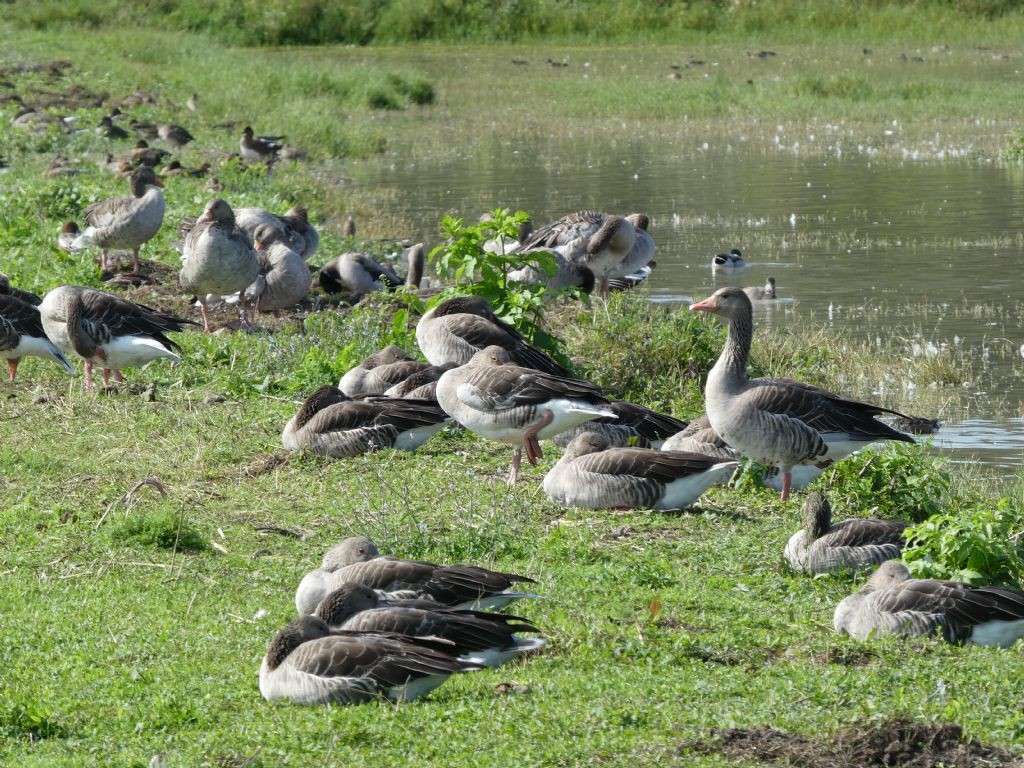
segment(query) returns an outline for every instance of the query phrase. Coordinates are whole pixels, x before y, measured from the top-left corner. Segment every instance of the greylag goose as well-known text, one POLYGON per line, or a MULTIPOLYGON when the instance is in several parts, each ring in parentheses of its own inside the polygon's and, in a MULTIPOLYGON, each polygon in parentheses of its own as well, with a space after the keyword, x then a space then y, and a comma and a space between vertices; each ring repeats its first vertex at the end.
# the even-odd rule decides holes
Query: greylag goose
POLYGON ((768 277, 764 287, 750 287, 744 288, 744 291, 752 301, 773 300, 777 299, 776 290, 776 281, 774 277, 768 277))
POLYGON ((344 293, 351 294, 351 301, 356 302, 369 293, 397 288, 403 284, 403 280, 391 269, 381 264, 366 253, 349 252, 340 255, 323 266, 320 271, 320 285, 328 293, 344 293))
POLYGON ((39 310, 35 305, 26 302, 12 295, 4 295, 0 290, 0 358, 6 359, 11 383, 15 380, 17 368, 22 357, 34 356, 52 360, 63 366, 68 373, 73 374, 74 369, 65 356, 48 338, 43 328, 39 310))
POLYGON ((110 371, 114 372, 116 382, 121 380, 121 369, 139 367, 155 359, 166 358, 178 363, 180 347, 165 335, 171 332, 181 332, 189 321, 136 304, 121 297, 90 288, 66 285, 47 292, 39 308, 43 327, 50 341, 67 353, 74 353, 85 360, 85 387, 92 388, 92 368, 95 362, 102 366, 104 383, 108 384, 110 371))
POLYGON ((547 641, 540 637, 517 638, 517 632, 538 633, 539 629, 522 618, 496 613, 443 608, 428 601, 416 600, 414 605, 394 604, 382 600, 373 589, 357 583, 347 583, 332 592, 320 602, 314 615, 328 624, 332 632, 369 632, 410 637, 430 637, 453 643, 452 653, 467 661, 476 662, 488 667, 496 667, 518 656, 544 647, 547 641))
POLYGON ((150 167, 141 167, 131 175, 131 186, 132 196, 114 198, 94 203, 87 207, 84 220, 87 227, 72 245, 75 249, 94 244, 101 249, 101 269, 108 269, 107 253, 110 249, 119 248, 132 249, 133 269, 139 270, 139 248, 154 237, 162 225, 165 209, 165 200, 160 189, 163 185, 150 167))
POLYGON ((292 206, 284 215, 278 215, 261 208, 240 208, 235 211, 236 224, 250 239, 254 239, 257 228, 261 226, 272 226, 284 235, 284 242, 306 261, 318 250, 319 240, 318 232, 309 221, 307 209, 302 205, 292 206))
POLYGON ((350 457, 385 448, 392 448, 409 451, 415 450, 444 426, 449 417, 438 405, 419 400, 388 399, 384 398, 364 401, 349 399, 334 386, 324 385, 308 397, 297 414, 288 421, 282 434, 282 446, 289 451, 307 450, 313 453, 336 458, 350 457))
POLYGON ((904 531, 910 525, 903 522, 862 518, 852 518, 833 525, 830 504, 822 494, 816 492, 808 495, 803 508, 803 527, 790 538, 784 550, 784 557, 794 569, 815 573, 826 573, 845 568, 854 569, 871 565, 877 565, 894 558, 899 558, 904 544, 904 531))
POLYGON ((525 252, 537 247, 549 247, 566 246, 565 255, 588 267, 598 279, 602 296, 608 297, 608 278, 618 265, 626 259, 633 248, 636 238, 635 228, 630 220, 623 217, 590 210, 586 210, 567 215, 549 225, 532 232, 513 252, 525 252))
POLYGON ((611 447, 623 447, 660 448, 664 440, 687 428, 687 423, 668 415, 659 413, 645 407, 619 400, 611 402, 611 408, 617 417, 613 419, 604 418, 591 421, 557 435, 552 439, 555 444, 564 448, 582 432, 596 432, 605 437, 611 447))
POLYGON ((601 434, 585 431, 571 442, 558 462, 544 478, 544 491, 550 499, 562 505, 598 509, 612 508, 672 510, 683 509, 695 503, 706 490, 716 483, 728 480, 736 465, 735 461, 720 462, 717 458, 694 454, 636 448, 612 448, 601 434))
POLYGON ((121 140, 129 138, 129 133, 122 128, 113 124, 112 117, 106 114, 101 120, 95 131, 98 136, 114 140, 121 140))
POLYGON ((583 264, 579 264, 567 258, 559 250, 548 248, 536 248, 521 255, 526 257, 541 250, 547 252, 554 258, 556 270, 551 276, 533 264, 527 264, 508 273, 508 280, 526 283, 532 285, 544 285, 547 289, 547 295, 551 298, 557 297, 565 288, 576 287, 588 295, 594 290, 596 278, 592 270, 583 264))
POLYGON ((752 306, 749 297, 739 288, 721 288, 710 297, 690 306, 691 311, 703 311, 715 314, 728 323, 728 334, 723 352, 709 374, 705 392, 706 408, 713 429, 730 447, 754 461, 779 468, 782 473, 781 499, 788 499, 794 466, 807 464, 825 466, 848 455, 868 443, 883 440, 914 442, 913 437, 897 431, 874 418, 882 413, 903 414, 867 403, 842 397, 813 386, 782 378, 747 379, 746 372, 753 332, 752 306))
POLYGON ((139 140, 131 153, 133 166, 146 166, 152 168, 164 162, 172 154, 160 148, 150 147, 145 140, 139 140))
POLYGON ((593 383, 555 376, 511 364, 511 354, 499 346, 490 346, 478 353, 465 365, 446 372, 438 381, 435 394, 441 407, 465 428, 491 440, 516 446, 508 482, 513 485, 516 481, 523 451, 531 465, 544 455, 538 442, 596 418, 615 417, 610 402, 593 383))
POLYGON ((351 398, 358 398, 382 394, 391 387, 402 382, 414 374, 431 367, 428 363, 416 361, 395 345, 390 345, 369 356, 342 376, 338 386, 345 395, 351 398))
POLYGON ((626 256, 609 273, 609 288, 611 279, 625 279, 640 272, 653 260, 655 253, 655 247, 654 240, 647 231, 649 224, 649 217, 644 214, 631 214, 625 218, 634 226, 635 238, 633 246, 626 256))
POLYGON ((347 705, 358 704, 382 698, 394 701, 410 701, 429 692, 446 681, 452 673, 482 668, 479 664, 458 659, 453 653, 454 645, 446 642, 364 633, 331 634, 327 625, 320 618, 305 616, 285 626, 273 639, 261 664, 259 675, 260 693, 269 701, 284 699, 305 705, 330 703, 347 705))
POLYGON ((1024 635, 1024 592, 1012 588, 992 586, 974 586, 953 581, 930 579, 913 579, 905 565, 900 560, 889 560, 881 565, 859 590, 841 601, 835 609, 834 626, 837 633, 847 633, 862 641, 873 635, 896 634, 907 636, 935 634, 954 644, 972 643, 978 645, 1008 648, 1024 635))
POLYGON ((166 142, 175 152, 187 144, 195 140, 189 131, 180 125, 164 123, 157 126, 157 134, 160 139, 166 142))
POLYGON ((683 430, 666 439, 661 446, 661 450, 689 452, 717 458, 721 460, 738 460, 741 456, 729 447, 714 431, 706 414, 702 414, 690 422, 683 430))
POLYGON ((281 140, 285 137, 256 136, 251 126, 246 126, 239 143, 241 156, 246 162, 255 163, 272 163, 278 151, 282 147, 281 140))
MULTIPOLYGON (((243 291, 256 280, 259 273, 259 262, 250 240, 236 225, 233 211, 228 203, 220 198, 207 203, 204 212, 186 234, 183 250, 183 264, 179 277, 179 283, 184 291, 197 293, 200 304, 205 332, 209 330, 207 304, 221 296, 243 291)), ((246 326, 250 324, 246 314, 248 300, 242 292, 241 297, 242 324, 246 326)))
POLYGON ((489 346, 496 345, 508 351, 516 364, 535 369, 555 376, 570 377, 571 373, 542 351, 530 345, 516 329, 499 319, 493 312, 487 300, 479 296, 460 296, 440 303, 423 315, 417 326, 416 335, 421 351, 431 364, 439 366, 452 363, 458 366, 465 365, 479 351, 489 346))
POLYGON ((291 308, 301 302, 309 293, 312 278, 308 267, 300 255, 286 243, 284 234, 272 226, 262 225, 255 231, 254 246, 257 252, 260 273, 256 280, 245 290, 246 299, 258 311, 272 311, 291 308))
POLYGON ((349 538, 328 550, 324 557, 320 568, 307 574, 300 583, 295 596, 296 607, 300 615, 311 614, 325 597, 345 583, 357 583, 378 591, 387 600, 420 598, 433 601, 439 605, 463 609, 487 609, 500 610, 515 600, 539 597, 532 594, 512 590, 514 583, 535 581, 524 576, 465 565, 444 566, 422 561, 405 560, 381 556, 377 547, 369 538, 356 536, 349 538))
POLYGON ((20 289, 11 285, 7 274, 0 272, 0 296, 11 296, 33 306, 37 306, 41 303, 42 299, 34 293, 20 289))
POLYGON ((61 250, 69 252, 73 250, 75 241, 80 235, 80 230, 76 222, 70 221, 63 224, 58 235, 58 246, 61 250))
POLYGON ((130 121, 129 126, 136 135, 138 139, 142 141, 149 140, 155 140, 158 136, 158 128, 155 123, 135 120, 130 121))
POLYGON ((730 252, 717 254, 712 259, 712 266, 713 270, 733 270, 742 268, 746 266, 740 249, 733 248, 730 252))
POLYGON ((385 397, 413 399, 424 399, 436 402, 436 388, 437 382, 444 373, 456 367, 454 364, 450 363, 443 366, 429 366, 413 374, 406 379, 394 385, 383 393, 385 397))

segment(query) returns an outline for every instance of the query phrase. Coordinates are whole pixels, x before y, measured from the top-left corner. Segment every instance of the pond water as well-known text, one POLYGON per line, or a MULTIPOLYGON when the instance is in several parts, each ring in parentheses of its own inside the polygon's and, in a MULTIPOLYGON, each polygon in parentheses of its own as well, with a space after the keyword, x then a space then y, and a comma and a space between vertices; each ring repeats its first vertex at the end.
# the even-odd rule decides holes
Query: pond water
POLYGON ((775 151, 736 140, 715 144, 649 141, 488 137, 458 156, 434 164, 395 154, 350 168, 354 183, 394 188, 393 203, 416 229, 409 236, 436 243, 439 214, 450 210, 471 219, 497 205, 529 211, 538 224, 589 206, 619 213, 642 211, 650 215, 658 265, 648 288, 652 301, 690 302, 725 284, 762 285, 772 275, 785 302, 758 311, 758 322, 830 325, 871 343, 899 337, 910 354, 929 355, 943 345, 956 345, 968 356, 975 371, 966 397, 959 398, 955 413, 936 413, 945 423, 935 443, 959 460, 978 461, 1010 471, 1024 460, 1024 376, 1024 240, 1020 213, 1024 208, 1024 179, 1018 170, 969 159, 879 158, 863 147, 844 148, 840 142, 805 156, 800 143, 819 142, 830 127, 821 125, 795 137, 779 127, 775 151), (712 273, 712 254, 740 248, 749 266, 732 274, 712 273))

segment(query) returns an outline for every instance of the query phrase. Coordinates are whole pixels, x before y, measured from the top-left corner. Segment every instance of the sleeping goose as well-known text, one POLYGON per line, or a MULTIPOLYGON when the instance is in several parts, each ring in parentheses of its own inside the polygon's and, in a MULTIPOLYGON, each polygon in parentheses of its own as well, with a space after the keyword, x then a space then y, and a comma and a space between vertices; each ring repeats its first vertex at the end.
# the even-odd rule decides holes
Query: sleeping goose
POLYGON ((508 273, 507 280, 521 282, 531 285, 543 285, 547 288, 546 297, 554 298, 566 288, 575 287, 587 295, 594 290, 596 278, 590 267, 575 262, 563 255, 560 251, 550 248, 536 248, 522 254, 525 259, 539 251, 547 252, 554 259, 556 271, 551 275, 534 265, 528 263, 508 273))
POLYGON ((753 332, 752 306, 749 297, 739 288, 728 287, 717 290, 711 297, 690 306, 691 311, 703 311, 718 315, 729 324, 726 343, 721 355, 709 374, 705 394, 707 413, 714 431, 734 450, 759 463, 779 467, 783 474, 781 499, 788 499, 794 465, 827 465, 850 454, 867 443, 883 440, 915 441, 912 437, 894 429, 874 418, 882 413, 903 414, 860 401, 844 398, 813 386, 782 378, 747 379, 746 372, 753 332))
POLYGON ((611 401, 611 408, 617 417, 613 419, 605 418, 593 420, 555 436, 552 440, 556 445, 564 448, 582 432, 595 432, 602 435, 608 442, 610 447, 624 447, 659 448, 664 440, 686 429, 687 423, 668 415, 659 413, 643 406, 619 400, 611 401))
POLYGON ((394 271, 380 263, 367 254, 356 252, 348 252, 340 255, 323 266, 320 271, 320 285, 327 293, 349 293, 353 302, 358 301, 364 296, 375 291, 391 290, 400 287, 404 282, 394 271))
POLYGON ((903 522, 862 518, 851 518, 833 525, 830 504, 822 494, 816 492, 808 495, 803 508, 803 528, 790 538, 784 550, 784 556, 793 568, 811 573, 826 573, 845 568, 853 569, 882 563, 890 559, 899 558, 904 544, 904 531, 910 525, 903 522))
POLYGON ((312 277, 308 267, 301 257, 286 243, 284 234, 272 226, 262 225, 254 232, 254 244, 259 264, 259 275, 253 283, 245 289, 246 300, 258 311, 273 311, 291 308, 300 303, 309 293, 312 277))
POLYGON ((389 345, 383 349, 369 356, 342 376, 338 386, 345 395, 351 398, 357 398, 383 394, 391 387, 402 382, 414 374, 431 367, 428 363, 415 361, 396 345, 389 345))
POLYGON ((452 653, 467 661, 477 662, 489 667, 495 667, 527 652, 538 650, 546 645, 546 640, 538 637, 520 638, 515 635, 520 632, 537 633, 539 629, 522 618, 497 613, 449 609, 438 605, 418 599, 414 605, 394 604, 382 600, 373 589, 357 583, 345 583, 320 602, 314 615, 328 624, 332 632, 369 632, 410 637, 430 637, 453 643, 452 653))
POLYGON ((11 285, 7 274, 0 272, 0 296, 11 296, 33 306, 37 306, 41 303, 42 299, 34 293, 20 289, 11 285))
POLYGON ((134 271, 139 269, 139 248, 157 234, 162 224, 165 210, 165 200, 160 189, 163 185, 150 167, 143 167, 131 173, 131 196, 114 198, 94 203, 87 208, 84 220, 87 227, 71 246, 76 249, 89 245, 97 245, 101 250, 100 269, 108 269, 107 254, 110 249, 120 248, 132 250, 134 271))
POLYGON ((899 560, 889 560, 881 565, 859 590, 841 601, 834 611, 834 626, 837 633, 847 633, 860 640, 866 640, 873 635, 897 634, 907 636, 935 634, 954 644, 972 643, 978 645, 1008 648, 1024 635, 1024 592, 1012 588, 992 586, 976 586, 945 580, 911 578, 908 568, 899 560))
POLYGON ((405 560, 382 556, 373 541, 365 537, 358 536, 349 538, 328 550, 320 568, 307 574, 297 588, 295 602, 299 615, 311 614, 325 597, 342 585, 348 583, 362 584, 381 593, 388 600, 420 598, 433 601, 438 605, 464 609, 487 609, 500 610, 515 600, 539 597, 532 594, 512 590, 515 583, 535 581, 529 577, 465 565, 444 566, 422 561, 405 560))
POLYGON ((74 374, 74 369, 65 356, 47 337, 42 324, 39 309, 34 305, 0 291, 0 358, 6 358, 10 382, 15 381, 17 368, 22 357, 34 356, 52 360, 63 366, 68 373, 74 374))
POLYGON ((549 471, 544 480, 544 490, 549 498, 562 505, 600 509, 612 508, 672 510, 685 508, 695 503, 706 490, 716 483, 727 481, 736 466, 736 461, 721 462, 716 458, 693 454, 637 448, 612 448, 601 434, 585 431, 572 441, 556 465, 549 471))
POLYGON ((391 387, 382 394, 386 397, 392 398, 427 399, 436 402, 436 383, 444 373, 457 366, 451 363, 442 366, 429 366, 419 370, 391 387))
POLYGON ((634 226, 635 238, 633 246, 623 259, 609 272, 609 279, 622 279, 635 274, 646 267, 653 259, 655 252, 654 240, 647 231, 649 224, 649 217, 645 214, 631 214, 625 218, 634 226))
POLYGON ((450 363, 460 366, 465 365, 479 351, 489 346, 496 345, 508 351, 516 364, 535 369, 555 376, 568 377, 572 374, 544 352, 529 344, 515 328, 499 319, 493 312, 486 299, 479 296, 459 296, 439 303, 422 316, 416 328, 417 341, 423 354, 431 364, 440 366, 450 363))
POLYGON ((85 387, 92 388, 92 366, 97 363, 102 366, 104 383, 108 384, 110 371, 114 372, 116 382, 122 380, 121 369, 139 367, 157 358, 166 358, 178 363, 180 347, 165 335, 171 332, 181 332, 189 321, 136 304, 121 297, 90 288, 64 285, 47 292, 39 308, 43 327, 50 341, 67 353, 76 354, 85 360, 85 387))
POLYGON ((410 701, 438 687, 453 673, 481 668, 480 664, 460 660, 454 654, 454 644, 441 641, 352 632, 333 634, 320 618, 304 616, 283 627, 273 639, 261 664, 259 674, 260 693, 269 701, 284 699, 300 704, 358 704, 384 698, 394 701, 410 701))
POLYGON ((490 346, 479 352, 465 365, 446 372, 437 383, 436 395, 439 405, 465 428, 491 440, 516 445, 508 483, 516 483, 523 450, 531 465, 544 455, 538 442, 596 418, 615 416, 609 401, 593 383, 555 376, 512 364, 509 352, 498 346, 490 346))
POLYGON ((548 247, 567 246, 566 256, 588 267, 598 279, 602 296, 608 298, 608 278, 619 264, 630 254, 636 239, 636 233, 632 222, 627 218, 591 210, 586 210, 567 215, 551 224, 532 232, 513 252, 525 252, 537 247, 548 247))
POLYGON ((774 300, 777 298, 776 293, 776 281, 774 277, 768 277, 766 283, 763 287, 750 287, 744 288, 744 291, 752 301, 774 300))
POLYGON ((282 446, 289 451, 306 450, 321 455, 337 458, 351 457, 386 448, 414 451, 443 427, 449 416, 437 405, 421 400, 388 399, 350 400, 337 388, 325 384, 308 397, 297 414, 288 421, 282 434, 282 446))
MULTIPOLYGON (((221 296, 243 291, 255 281, 259 273, 259 262, 250 240, 236 225, 233 212, 229 204, 220 198, 207 203, 204 212, 186 234, 183 250, 183 265, 178 279, 183 291, 198 294, 203 320, 204 330, 209 332, 207 304, 221 296)), ((248 300, 242 293, 241 302, 241 313, 243 326, 251 325, 246 315, 248 300)))
POLYGON ((742 268, 746 266, 740 249, 733 248, 730 252, 717 254, 712 259, 712 265, 713 271, 722 270, 728 271, 742 268))
POLYGON ((251 126, 246 126, 239 143, 241 158, 250 163, 272 163, 282 146, 281 141, 284 137, 256 136, 251 126))
POLYGON ((252 207, 235 209, 236 225, 251 239, 255 239, 255 231, 261 226, 270 226, 278 230, 284 237, 284 242, 306 261, 317 251, 319 244, 319 233, 309 221, 307 208, 297 204, 280 216, 265 209, 252 207))

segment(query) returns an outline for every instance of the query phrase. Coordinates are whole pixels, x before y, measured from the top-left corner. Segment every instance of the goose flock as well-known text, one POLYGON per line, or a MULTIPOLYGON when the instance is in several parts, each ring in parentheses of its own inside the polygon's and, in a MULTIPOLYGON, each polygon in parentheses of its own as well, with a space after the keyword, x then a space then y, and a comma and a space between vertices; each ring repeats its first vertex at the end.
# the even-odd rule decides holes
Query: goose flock
MULTIPOLYGON (((282 428, 282 447, 342 459, 391 448, 413 452, 442 430, 460 428, 513 448, 508 483, 518 483, 523 455, 532 466, 545 456, 541 441, 550 441, 563 452, 540 483, 545 495, 557 504, 582 508, 679 510, 695 505, 711 486, 728 482, 742 458, 766 465, 765 479, 786 501, 828 467, 876 441, 915 441, 903 428, 921 420, 791 379, 747 377, 754 332, 752 302, 776 299, 776 280, 770 276, 763 287, 723 287, 688 309, 714 316, 728 326, 725 344, 707 379, 704 413, 689 421, 617 399, 528 341, 479 295, 453 296, 435 302, 416 324, 419 358, 389 345, 310 394, 282 428)), ((543 599, 516 587, 533 579, 471 565, 440 565, 381 556, 372 540, 355 536, 328 550, 320 567, 302 578, 294 595, 298 618, 273 635, 258 674, 262 696, 307 704, 415 700, 456 674, 499 665, 544 649, 547 642, 533 621, 504 612, 512 603, 543 599)), ((805 499, 803 528, 791 537, 782 554, 794 570, 815 574, 878 567, 873 576, 835 608, 834 629, 864 640, 880 634, 937 634, 951 642, 1007 647, 1024 635, 1024 591, 913 577, 899 559, 908 523, 855 517, 833 524, 830 503, 818 492, 805 499)), ((239 328, 254 329, 258 313, 287 310, 304 301, 314 285, 308 261, 318 250, 321 240, 304 206, 281 213, 237 207, 219 196, 182 224, 180 292, 196 299, 204 332, 211 331, 210 308, 224 302, 239 304, 239 328)), ((6 359, 11 382, 23 356, 41 357, 74 374, 74 359, 83 361, 85 388, 93 386, 93 367, 100 366, 104 382, 157 359, 181 363, 181 348, 170 336, 201 324, 94 288, 62 284, 40 297, 19 288, 0 272, 0 356, 6 359)), ((571 286, 607 297, 610 291, 635 287, 652 273, 655 249, 647 215, 582 210, 534 230, 527 222, 512 239, 493 238, 484 250, 523 258, 511 279, 545 285, 554 293, 571 286), (530 255, 540 249, 554 259, 554 274, 538 270, 530 255)), ((62 226, 57 245, 73 254, 97 247, 101 271, 113 268, 113 250, 131 251, 131 273, 145 271, 139 252, 163 227, 166 205, 157 167, 170 155, 145 143, 159 139, 176 151, 194 139, 181 125, 131 123, 139 141, 126 172, 131 195, 97 201, 86 209, 82 231, 74 221, 62 226)), ((319 287, 355 302, 375 291, 420 289, 425 259, 422 243, 408 249, 406 278, 364 252, 343 252, 318 270, 319 287)), ((264 163, 301 154, 278 137, 260 136, 246 126, 238 147, 245 162, 264 163)), ((737 274, 745 267, 742 252, 736 248, 711 258, 711 268, 737 274)), ((129 137, 112 111, 95 130, 113 141, 129 137)), ((341 230, 351 248, 357 226, 350 215, 341 230)))

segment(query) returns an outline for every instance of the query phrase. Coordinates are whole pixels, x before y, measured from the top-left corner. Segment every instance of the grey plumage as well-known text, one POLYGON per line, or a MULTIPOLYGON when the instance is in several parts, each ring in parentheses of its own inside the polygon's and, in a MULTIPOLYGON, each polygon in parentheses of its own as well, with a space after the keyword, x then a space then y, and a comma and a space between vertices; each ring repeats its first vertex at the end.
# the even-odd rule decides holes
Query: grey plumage
POLYGON ((345 373, 340 380, 338 387, 347 397, 356 398, 384 394, 386 390, 398 384, 419 372, 431 367, 428 363, 413 360, 402 350, 396 346, 390 345, 366 358, 362 362, 345 373))
POLYGON ((6 295, 0 292, 0 357, 7 360, 10 381, 14 381, 17 367, 23 357, 32 356, 53 360, 62 366, 69 373, 74 374, 74 369, 65 356, 48 338, 45 332, 38 307, 11 295, 6 295))
POLYGON ((609 447, 637 447, 641 448, 660 447, 663 441, 687 428, 687 423, 668 415, 659 413, 643 406, 619 400, 611 401, 611 408, 616 418, 604 418, 593 420, 555 436, 552 440, 556 445, 564 448, 582 432, 595 432, 600 434, 608 441, 609 447))
POLYGON ((392 290, 401 286, 405 283, 393 270, 377 261, 367 254, 356 252, 349 252, 340 255, 323 266, 320 271, 320 285, 327 293, 350 293, 353 301, 357 301, 367 294, 377 291, 392 290))
POLYGON ((163 186, 151 168, 143 167, 133 172, 131 179, 132 196, 114 198, 94 203, 87 207, 84 219, 87 228, 76 242, 76 246, 93 244, 101 249, 101 268, 107 268, 107 251, 116 248, 132 249, 135 269, 139 268, 139 248, 156 235, 162 225, 165 209, 165 200, 159 188, 163 186))
POLYGON ((259 311, 270 311, 291 308, 301 302, 310 290, 312 276, 302 257, 285 242, 285 236, 277 229, 268 225, 260 225, 254 234, 254 244, 259 264, 259 276, 245 291, 246 298, 259 311))

